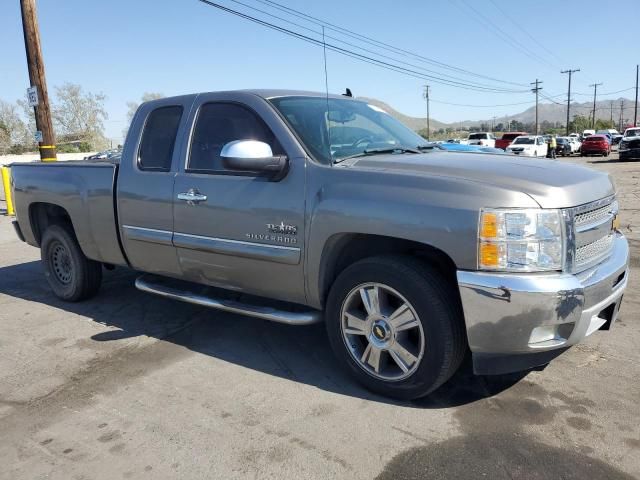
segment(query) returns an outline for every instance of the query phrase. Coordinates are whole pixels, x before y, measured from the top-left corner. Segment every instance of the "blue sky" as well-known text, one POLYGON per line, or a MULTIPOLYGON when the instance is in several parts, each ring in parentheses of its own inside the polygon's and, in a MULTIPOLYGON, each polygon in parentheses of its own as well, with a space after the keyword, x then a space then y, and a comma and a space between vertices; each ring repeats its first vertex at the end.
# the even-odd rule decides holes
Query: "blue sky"
MULTIPOLYGON (((49 88, 67 82, 79 83, 88 91, 106 93, 109 118, 106 123, 107 135, 119 141, 126 117, 126 101, 137 100, 145 91, 161 92, 165 95, 242 88, 290 88, 324 91, 324 71, 322 49, 235 17, 194 0, 111 0, 107 1, 37 0, 44 56, 49 88)), ((550 1, 524 2, 501 0, 400 1, 386 2, 369 0, 306 2, 299 0, 277 0, 280 3, 395 46, 484 75, 524 84, 541 78, 546 95, 557 96, 566 92, 567 77, 559 69, 581 68, 574 78, 574 92, 588 94, 590 83, 603 82, 599 90, 605 94, 634 86, 636 65, 640 60, 626 55, 627 47, 636 44, 633 25, 626 22, 620 11, 596 1, 550 1)), ((424 116, 425 106, 421 93, 424 80, 406 76, 328 52, 329 90, 340 94, 348 85, 356 95, 379 98, 407 115, 424 116)), ((449 122, 467 119, 484 119, 521 111, 530 105, 479 108, 451 106, 440 102, 480 105, 497 105, 533 101, 532 93, 482 93, 431 83, 431 117, 449 122)), ((28 83, 18 0, 4 1, 0 7, 0 40, 3 68, 0 72, 0 99, 11 102, 23 96, 28 83)), ((225 6, 246 11, 242 6, 230 0, 218 0, 225 6)), ((624 96, 632 99, 632 91, 601 97, 612 99, 624 96)), ((264 10, 268 8, 253 0, 241 0, 264 10)), ((575 95, 577 101, 588 101, 589 95, 575 95)), ((523 88, 489 82, 502 88, 523 88)), ((415 60, 380 51, 410 62, 415 60)))

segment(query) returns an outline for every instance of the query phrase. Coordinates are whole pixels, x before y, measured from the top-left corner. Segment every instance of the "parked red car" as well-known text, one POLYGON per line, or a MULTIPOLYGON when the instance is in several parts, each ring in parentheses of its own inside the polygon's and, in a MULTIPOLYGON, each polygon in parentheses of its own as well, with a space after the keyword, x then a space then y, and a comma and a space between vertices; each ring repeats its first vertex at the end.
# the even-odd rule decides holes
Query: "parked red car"
POLYGON ((610 153, 611 147, 605 135, 596 134, 586 137, 582 143, 580 151, 581 156, 592 155, 601 155, 607 157, 610 153))
POLYGON ((503 136, 495 141, 495 147, 500 148, 504 150, 511 144, 516 137, 524 135, 529 135, 525 132, 511 132, 507 133, 504 133, 503 136))

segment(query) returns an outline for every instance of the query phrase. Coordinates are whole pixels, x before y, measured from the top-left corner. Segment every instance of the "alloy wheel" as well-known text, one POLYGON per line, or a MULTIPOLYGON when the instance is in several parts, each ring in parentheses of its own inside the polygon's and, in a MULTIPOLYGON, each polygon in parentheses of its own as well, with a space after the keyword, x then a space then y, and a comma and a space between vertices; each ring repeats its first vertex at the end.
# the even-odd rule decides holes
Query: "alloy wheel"
POLYGON ((379 283, 366 283, 357 286, 350 291, 342 305, 340 316, 342 336, 348 351, 360 368, 377 379, 388 381, 398 381, 407 378, 417 370, 424 355, 425 343, 423 327, 413 306, 398 292, 389 286, 379 283))

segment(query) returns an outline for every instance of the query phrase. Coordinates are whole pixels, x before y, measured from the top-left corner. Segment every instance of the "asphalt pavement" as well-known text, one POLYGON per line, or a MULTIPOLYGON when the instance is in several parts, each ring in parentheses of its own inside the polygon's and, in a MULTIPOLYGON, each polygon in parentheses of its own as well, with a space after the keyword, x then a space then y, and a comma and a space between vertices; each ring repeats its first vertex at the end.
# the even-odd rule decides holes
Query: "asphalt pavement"
POLYGON ((610 172, 618 185, 622 224, 632 246, 631 277, 618 322, 610 332, 600 331, 559 357, 544 370, 500 377, 474 377, 466 366, 434 395, 414 402, 394 402, 361 389, 336 364, 322 326, 286 326, 174 302, 137 291, 133 285, 135 273, 122 268, 106 272, 98 297, 75 305, 56 300, 43 279, 38 250, 17 240, 7 217, 0 215, 0 479, 219 479, 374 479, 605 479, 640 479, 640 162, 618 162, 615 156, 608 158, 564 159, 610 172))

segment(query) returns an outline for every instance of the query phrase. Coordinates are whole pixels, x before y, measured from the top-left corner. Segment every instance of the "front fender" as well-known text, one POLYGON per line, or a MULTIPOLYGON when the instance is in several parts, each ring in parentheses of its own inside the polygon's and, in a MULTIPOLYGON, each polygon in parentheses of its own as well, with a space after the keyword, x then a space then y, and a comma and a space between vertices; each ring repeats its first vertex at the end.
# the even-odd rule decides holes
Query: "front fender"
MULTIPOLYGON (((450 257, 458 269, 475 269, 477 264, 477 234, 479 211, 480 207, 503 206, 538 207, 537 203, 527 195, 498 188, 493 186, 447 177, 421 177, 409 175, 400 175, 333 168, 331 178, 321 183, 309 182, 311 195, 308 199, 307 252, 306 260, 307 298, 311 305, 318 307, 322 304, 321 274, 325 248, 329 240, 341 234, 365 234, 389 237, 421 243, 440 250, 450 257)), ((309 177, 317 179, 324 175, 320 174, 309 177)))

